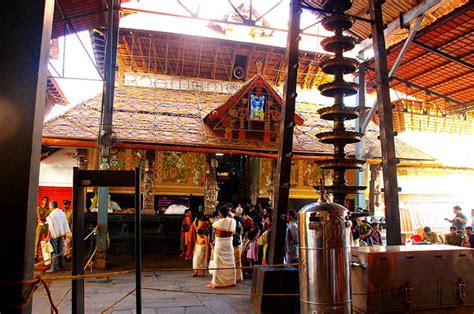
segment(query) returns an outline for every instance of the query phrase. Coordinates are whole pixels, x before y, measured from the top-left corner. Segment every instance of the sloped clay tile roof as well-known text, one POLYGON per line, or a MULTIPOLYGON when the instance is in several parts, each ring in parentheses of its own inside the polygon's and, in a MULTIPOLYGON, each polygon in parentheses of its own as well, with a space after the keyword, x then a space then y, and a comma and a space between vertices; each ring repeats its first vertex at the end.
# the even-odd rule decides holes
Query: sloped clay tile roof
MULTIPOLYGON (((237 149, 248 151, 276 152, 278 148, 275 143, 266 143, 250 140, 228 139, 216 135, 204 122, 206 115, 226 102, 230 96, 227 94, 154 88, 122 86, 116 88, 113 123, 118 142, 134 144, 168 145, 173 146, 230 149, 237 149)), ((101 94, 80 104, 58 117, 45 123, 43 131, 43 138, 93 141, 97 139, 100 120, 101 94)), ((323 144, 318 141, 315 135, 331 128, 329 123, 320 119, 317 113, 318 105, 307 103, 297 103, 296 112, 304 119, 304 124, 295 126, 294 137, 294 153, 302 155, 331 155, 333 150, 332 146, 323 144)), ((427 160, 433 160, 433 157, 414 148, 401 141, 396 141, 397 154, 400 159, 427 160)), ((366 133, 366 150, 368 158, 376 158, 381 156, 376 124, 371 123, 366 133)), ((352 144, 348 149, 348 154, 353 154, 354 148, 352 144)))

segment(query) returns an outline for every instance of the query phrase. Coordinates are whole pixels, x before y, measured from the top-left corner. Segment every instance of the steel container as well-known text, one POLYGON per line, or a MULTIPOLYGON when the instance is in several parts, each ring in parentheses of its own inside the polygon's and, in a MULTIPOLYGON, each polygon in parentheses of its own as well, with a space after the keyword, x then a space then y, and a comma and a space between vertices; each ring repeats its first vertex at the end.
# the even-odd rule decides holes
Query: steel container
POLYGON ((350 222, 346 219, 348 212, 346 208, 336 203, 313 203, 304 207, 298 212, 300 265, 299 269, 300 281, 300 299, 301 313, 351 313, 352 309, 350 281, 351 283, 350 256, 350 222))
POLYGON ((375 313, 386 312, 399 313, 411 311, 425 311, 422 313, 474 313, 474 277, 473 273, 474 259, 474 249, 445 245, 415 245, 411 246, 379 246, 352 248, 352 256, 353 264, 360 267, 352 267, 352 274, 353 308, 356 313, 375 313))

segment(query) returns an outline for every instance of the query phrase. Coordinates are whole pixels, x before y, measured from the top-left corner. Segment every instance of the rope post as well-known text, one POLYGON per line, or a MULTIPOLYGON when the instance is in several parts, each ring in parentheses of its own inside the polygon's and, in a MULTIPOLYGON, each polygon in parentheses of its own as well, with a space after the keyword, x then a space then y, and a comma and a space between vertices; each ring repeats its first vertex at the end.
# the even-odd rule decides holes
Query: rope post
MULTIPOLYGON (((72 276, 80 276, 84 274, 84 204, 85 206, 84 197, 84 189, 80 183, 78 175, 79 171, 79 167, 74 167, 73 172, 73 233, 72 246, 73 250, 72 255, 72 276)), ((77 314, 84 313, 84 279, 72 280, 72 313, 77 314)))
POLYGON ((141 194, 140 189, 141 177, 140 168, 135 168, 135 244, 136 280, 136 313, 141 314, 141 272, 142 268, 141 261, 142 250, 141 245, 141 194))

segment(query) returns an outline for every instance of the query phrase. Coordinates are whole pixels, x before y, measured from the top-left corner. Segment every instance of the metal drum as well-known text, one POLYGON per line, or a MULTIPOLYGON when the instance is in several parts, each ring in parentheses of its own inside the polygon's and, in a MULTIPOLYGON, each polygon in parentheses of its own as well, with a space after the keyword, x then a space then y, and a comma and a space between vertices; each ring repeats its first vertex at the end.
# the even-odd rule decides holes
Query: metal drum
POLYGON ((336 203, 311 203, 303 208, 298 212, 300 264, 299 268, 300 286, 300 299, 301 313, 351 313, 352 307, 350 281, 350 222, 346 219, 348 212, 346 208, 336 203))

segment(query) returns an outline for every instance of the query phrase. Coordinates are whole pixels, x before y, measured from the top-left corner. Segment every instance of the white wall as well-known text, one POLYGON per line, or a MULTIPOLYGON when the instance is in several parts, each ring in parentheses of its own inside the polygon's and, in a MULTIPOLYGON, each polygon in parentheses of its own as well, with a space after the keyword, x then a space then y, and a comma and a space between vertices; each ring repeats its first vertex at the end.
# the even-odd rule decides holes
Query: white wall
POLYGON ((57 151, 45 159, 41 161, 40 165, 40 169, 39 186, 69 187, 72 187, 73 173, 73 167, 77 166, 77 160, 71 157, 76 154, 76 148, 67 148, 65 149, 61 149, 57 151))

